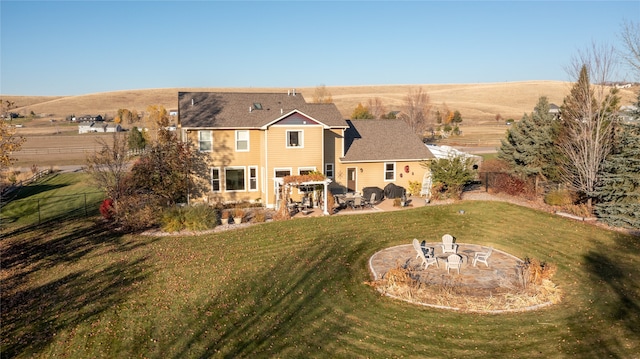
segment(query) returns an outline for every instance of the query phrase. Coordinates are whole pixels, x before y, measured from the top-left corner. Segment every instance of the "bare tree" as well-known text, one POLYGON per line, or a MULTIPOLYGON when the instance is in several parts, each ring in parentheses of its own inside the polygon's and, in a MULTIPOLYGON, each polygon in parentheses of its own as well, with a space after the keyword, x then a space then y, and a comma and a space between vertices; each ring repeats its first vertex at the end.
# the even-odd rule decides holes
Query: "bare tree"
POLYGON ((313 98, 313 102, 316 103, 332 103, 333 101, 331 93, 329 92, 324 84, 323 84, 316 87, 314 93, 313 98))
POLYGON ((386 110, 383 104, 381 99, 378 97, 373 98, 375 99, 369 99, 367 108, 368 107, 370 112, 374 117, 375 119, 379 119, 384 115, 386 114, 386 110))
POLYGON ((97 141, 101 149, 97 152, 88 156, 86 162, 86 170, 91 176, 96 185, 103 189, 108 197, 116 202, 125 193, 125 182, 129 171, 128 154, 128 150, 126 138, 121 133, 114 133, 111 143, 102 138, 98 139, 97 141))
POLYGON ((636 77, 640 77, 640 23, 629 21, 623 21, 622 28, 620 36, 625 48, 622 52, 622 56, 631 67, 635 73, 636 77))
POLYGON ((615 125, 619 103, 616 89, 605 85, 614 71, 614 48, 603 46, 599 47, 594 44, 588 50, 580 53, 573 61, 569 71, 577 80, 569 94, 564 100, 561 112, 562 126, 562 132, 559 147, 565 158, 562 177, 569 184, 577 191, 587 196, 589 206, 596 185, 603 162, 612 149, 613 129, 615 125))
POLYGON ((403 108, 403 112, 400 116, 401 119, 405 121, 416 134, 423 136, 425 131, 432 125, 431 120, 431 108, 430 99, 427 93, 422 91, 422 87, 416 90, 410 89, 408 94, 405 98, 405 104, 403 108))

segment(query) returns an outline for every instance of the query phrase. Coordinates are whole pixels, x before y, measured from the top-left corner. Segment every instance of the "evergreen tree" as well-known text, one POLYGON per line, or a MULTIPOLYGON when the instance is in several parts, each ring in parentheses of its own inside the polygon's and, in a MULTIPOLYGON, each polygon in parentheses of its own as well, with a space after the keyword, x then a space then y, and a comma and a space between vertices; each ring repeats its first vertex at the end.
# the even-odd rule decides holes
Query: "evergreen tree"
POLYGON ((539 179, 556 180, 559 176, 557 168, 559 153, 555 145, 559 132, 559 123, 549 111, 549 103, 545 96, 539 98, 538 103, 530 115, 525 114, 521 120, 508 129, 506 139, 501 139, 501 146, 497 156, 508 163, 515 173, 524 176, 535 176, 539 179))
POLYGON ((612 152, 603 163, 601 180, 595 190, 598 202, 595 206, 595 213, 602 221, 613 226, 640 229, 640 125, 622 124, 616 128, 616 138, 612 152))
POLYGON ((127 140, 129 149, 137 150, 141 150, 144 149, 146 145, 146 141, 142 133, 137 127, 133 127, 127 137, 127 140))

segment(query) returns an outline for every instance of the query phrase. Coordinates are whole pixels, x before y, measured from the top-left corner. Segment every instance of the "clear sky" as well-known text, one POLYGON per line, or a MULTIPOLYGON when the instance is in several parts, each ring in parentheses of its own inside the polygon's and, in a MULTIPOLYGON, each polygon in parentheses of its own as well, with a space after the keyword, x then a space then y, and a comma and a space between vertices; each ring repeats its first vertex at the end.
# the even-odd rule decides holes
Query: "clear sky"
MULTIPOLYGON (((623 20, 640 21, 640 1, 355 1, 73 1, 1 1, 0 93, 10 95, 74 95, 117 90, 184 87, 299 87, 359 85, 469 83, 535 80, 571 80, 565 70, 579 51, 594 43, 620 46, 619 37, 623 20)), ((630 80, 623 71, 620 80, 630 80)))

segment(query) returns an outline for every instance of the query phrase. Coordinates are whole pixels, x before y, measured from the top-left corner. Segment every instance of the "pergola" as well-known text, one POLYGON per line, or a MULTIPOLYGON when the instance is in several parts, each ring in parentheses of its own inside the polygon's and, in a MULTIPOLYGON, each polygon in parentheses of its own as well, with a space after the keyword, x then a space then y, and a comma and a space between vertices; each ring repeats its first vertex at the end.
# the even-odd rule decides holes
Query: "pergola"
POLYGON ((292 182, 284 183, 284 178, 278 177, 273 179, 277 186, 276 189, 276 210, 280 209, 281 202, 280 187, 284 186, 284 188, 287 192, 291 187, 297 188, 301 186, 308 186, 323 185, 323 202, 322 209, 324 215, 330 215, 327 206, 328 187, 332 179, 316 180, 297 182, 292 182))

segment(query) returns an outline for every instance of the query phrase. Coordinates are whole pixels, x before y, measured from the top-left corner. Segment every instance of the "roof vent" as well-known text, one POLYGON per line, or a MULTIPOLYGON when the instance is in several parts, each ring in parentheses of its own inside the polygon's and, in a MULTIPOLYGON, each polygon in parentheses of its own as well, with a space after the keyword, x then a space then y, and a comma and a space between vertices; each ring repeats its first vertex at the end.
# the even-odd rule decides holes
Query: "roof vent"
POLYGON ((194 100, 192 97, 191 105, 194 106, 194 100))
POLYGON ((250 105, 249 110, 250 114, 252 112, 252 108, 250 105))
POLYGON ((283 109, 281 107, 281 114, 283 114, 283 109))
POLYGON ((296 96, 296 92, 295 87, 292 92, 293 96, 296 96))
POLYGON ((290 96, 290 90, 288 90, 287 93, 288 96, 290 96))

